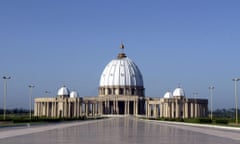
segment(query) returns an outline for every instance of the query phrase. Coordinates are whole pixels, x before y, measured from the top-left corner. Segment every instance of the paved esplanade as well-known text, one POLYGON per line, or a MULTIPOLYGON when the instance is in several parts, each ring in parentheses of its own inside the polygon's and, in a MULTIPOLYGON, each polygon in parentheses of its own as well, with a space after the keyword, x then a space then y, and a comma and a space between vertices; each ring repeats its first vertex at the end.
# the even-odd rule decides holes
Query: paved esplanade
POLYGON ((111 119, 104 120, 74 123, 68 124, 53 125, 47 126, 40 126, 28 128, 17 128, 14 132, 12 128, 10 129, 2 129, 0 132, 0 143, 3 144, 71 144, 128 144, 132 144, 136 143, 141 144, 206 144, 240 144, 240 131, 226 130, 222 130, 210 128, 204 128, 187 126, 183 126, 149 121, 135 119, 133 118, 109 118, 111 119), (21 131, 25 133, 21 136, 21 131))

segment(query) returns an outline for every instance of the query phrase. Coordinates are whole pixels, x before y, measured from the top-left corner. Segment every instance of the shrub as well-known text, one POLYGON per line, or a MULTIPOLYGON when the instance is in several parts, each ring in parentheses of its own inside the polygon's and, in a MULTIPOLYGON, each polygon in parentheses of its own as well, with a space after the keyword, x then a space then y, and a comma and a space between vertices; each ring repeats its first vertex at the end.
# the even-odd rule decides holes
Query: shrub
POLYGON ((228 124, 229 122, 229 120, 227 119, 216 119, 215 122, 217 124, 228 124))
POLYGON ((212 120, 209 118, 198 118, 199 123, 205 124, 208 123, 212 123, 212 120))
POLYGON ((184 122, 191 123, 199 123, 199 119, 195 119, 191 118, 189 119, 184 119, 184 122))
POLYGON ((184 122, 184 119, 180 118, 176 119, 176 122, 184 122))

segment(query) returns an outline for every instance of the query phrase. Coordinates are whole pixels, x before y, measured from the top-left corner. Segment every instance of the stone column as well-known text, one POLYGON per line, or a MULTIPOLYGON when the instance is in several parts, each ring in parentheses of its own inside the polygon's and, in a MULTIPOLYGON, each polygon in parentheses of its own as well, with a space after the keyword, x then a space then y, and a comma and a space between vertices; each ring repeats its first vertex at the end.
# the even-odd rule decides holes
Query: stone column
POLYGON ((163 112, 161 117, 167 117, 167 109, 168 111, 167 105, 164 101, 162 104, 162 112, 163 112))
POLYGON ((152 104, 153 110, 153 116, 155 119, 156 115, 156 105, 154 104, 152 104))
POLYGON ((41 116, 41 109, 42 111, 41 106, 41 102, 38 102, 38 116, 41 116))
POLYGON ((104 114, 107 114, 108 113, 107 102, 107 98, 105 97, 104 110, 104 114))
POLYGON ((84 101, 82 104, 82 111, 83 115, 86 115, 86 103, 84 101))
POLYGON ((51 116, 53 119, 54 115, 54 105, 52 100, 51 102, 51 116))
POLYGON ((89 111, 88 113, 89 103, 86 103, 85 108, 86 106, 85 111, 86 111, 85 114, 87 117, 88 115, 89 111))
POLYGON ((76 98, 76 117, 79 117, 79 100, 80 99, 76 98))
POLYGON ((199 104, 199 117, 202 117, 202 106, 203 105, 199 104))
POLYGON ((55 117, 58 117, 57 110, 58 112, 58 104, 57 106, 58 102, 56 100, 55 103, 55 117))
POLYGON ((146 111, 145 116, 148 117, 148 100, 145 100, 145 113, 146 111))
POLYGON ((125 104, 124 109, 124 114, 127 115, 127 105, 128 107, 127 102, 125 99, 125 103, 123 104, 125 104))
POLYGON ((77 98, 75 98, 74 103, 74 117, 77 117, 77 98))
POLYGON ((37 104, 38 103, 34 102, 34 116, 37 116, 37 104))
POLYGON ((110 114, 110 99, 108 95, 107 106, 107 114, 110 114))
POLYGON ((136 115, 138 115, 138 100, 136 100, 136 115))
POLYGON ((90 107, 92 111, 91 110, 91 114, 93 117, 94 109, 94 104, 92 103, 91 102, 90 107))
POLYGON ((57 115, 57 108, 56 99, 54 102, 54 116, 56 119, 57 115))
POLYGON ((133 104, 133 114, 135 117, 136 113, 136 101, 134 99, 133 104))
POLYGON ((79 116, 82 116, 82 104, 83 106, 82 101, 80 101, 79 110, 79 116))
POLYGON ((179 103, 177 99, 176 101, 176 118, 179 118, 179 110, 180 112, 179 107, 179 103))
POLYGON ((51 101, 51 116, 53 119, 54 115, 54 103, 52 99, 51 101))
POLYGON ((148 104, 148 117, 152 116, 151 115, 151 104, 148 104))
POLYGON ((173 117, 172 116, 172 107, 171 103, 167 103, 166 106, 166 116, 169 118, 173 117))
POLYGON ((36 107, 34 111, 34 116, 38 116, 38 103, 36 102, 35 101, 34 106, 36 105, 36 107))
POLYGON ((116 98, 114 98, 113 103, 113 112, 111 113, 115 114, 116 110, 116 98))
POLYGON ((192 101, 191 104, 190 103, 191 106, 191 110, 190 108, 191 114, 191 118, 194 118, 194 105, 192 101))
POLYGON ((41 116, 45 116, 45 107, 44 102, 41 102, 41 116))
POLYGON ((101 101, 100 104, 100 109, 101 109, 100 113, 102 116, 103 112, 103 101, 101 101))
POLYGON ((41 102, 41 110, 42 116, 45 116, 45 102, 41 102))
POLYGON ((107 108, 106 104, 107 102, 105 97, 103 104, 103 111, 104 109, 103 113, 106 114, 106 106, 107 108))
POLYGON ((46 102, 43 102, 43 104, 44 112, 43 110, 44 115, 42 116, 46 116, 46 102))
POLYGON ((164 117, 164 103, 161 103, 161 116, 159 117, 164 117))
POLYGON ((162 109, 163 110, 162 106, 163 108, 161 101, 160 103, 160 107, 159 105, 160 109, 160 117, 162 117, 163 113, 162 109))
POLYGON ((200 118, 201 116, 201 106, 202 105, 198 104, 198 114, 200 118))
POLYGON ((66 100, 63 100, 63 104, 62 117, 66 117, 67 109, 67 104, 66 100))
POLYGON ((72 105, 71 107, 72 103, 70 100, 68 103, 68 117, 72 117, 73 115, 73 113, 71 109, 72 105))
POLYGON ((42 112, 43 110, 42 106, 42 102, 40 102, 39 107, 40 107, 39 110, 40 115, 38 116, 42 116, 42 112))
POLYGON ((97 115, 101 115, 101 103, 102 102, 98 101, 98 111, 97 115))
POLYGON ((119 102, 117 98, 116 105, 116 113, 119 114, 119 109, 118 102, 119 102))
POLYGON ((49 102, 46 102, 47 107, 46 110, 46 117, 49 117, 49 102))
POLYGON ((92 115, 94 116, 96 112, 95 110, 97 109, 95 108, 96 106, 94 102, 93 102, 92 106, 93 104, 92 108, 93 106, 92 110, 93 108, 93 114, 92 115))
POLYGON ((172 102, 171 107, 171 118, 175 118, 175 117, 174 110, 175 112, 174 102, 172 102))
POLYGON ((196 101, 194 105, 195 107, 195 118, 199 117, 198 116, 198 112, 197 114, 198 110, 196 101))
POLYGON ((156 119, 158 114, 156 113, 158 112, 157 108, 157 104, 154 104, 154 112, 155 110, 154 114, 155 112, 154 116, 156 119))
POLYGON ((163 113, 162 117, 168 117, 168 112, 169 108, 167 107, 167 103, 164 102, 163 105, 163 113))
POLYGON ((98 104, 96 100, 95 107, 95 116, 97 116, 99 107, 98 108, 98 104))
POLYGON ((130 112, 130 100, 128 100, 128 106, 127 113, 129 116, 130 112))
POLYGON ((42 104, 38 102, 37 105, 37 116, 40 116, 41 115, 40 111, 41 109, 40 108, 40 104, 42 104))
POLYGON ((185 102, 185 107, 184 118, 189 118, 188 109, 188 102, 185 102))
POLYGON ((96 106, 94 102, 92 104, 92 116, 94 116, 96 111, 95 112, 95 108, 96 106))

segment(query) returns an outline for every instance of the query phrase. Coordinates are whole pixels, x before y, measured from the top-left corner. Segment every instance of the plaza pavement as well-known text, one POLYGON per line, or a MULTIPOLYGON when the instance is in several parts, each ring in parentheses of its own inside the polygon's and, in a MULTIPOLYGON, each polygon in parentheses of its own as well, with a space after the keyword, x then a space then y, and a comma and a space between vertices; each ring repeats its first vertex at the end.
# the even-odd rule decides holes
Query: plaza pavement
POLYGON ((235 140, 239 140, 240 142, 240 128, 238 127, 219 126, 217 125, 199 124, 188 123, 178 122, 176 122, 161 121, 153 120, 142 120, 147 122, 154 123, 160 125, 164 125, 181 129, 190 131, 197 132, 209 135, 217 136, 220 137, 227 138, 235 140))
POLYGON ((95 120, 83 121, 73 122, 59 123, 42 125, 38 126, 36 125, 32 126, 28 124, 26 124, 26 126, 16 127, 2 128, 4 129, 0 130, 0 140, 6 138, 18 136, 30 134, 41 132, 57 129, 61 129, 71 127, 87 124, 94 123, 101 121, 112 120, 110 119, 101 119, 99 120, 95 120))
POLYGON ((205 125, 194 124, 175 122, 158 121, 150 120, 145 120, 132 117, 117 117, 105 119, 87 121, 75 122, 71 122, 54 124, 31 126, 20 127, 16 128, 4 128, 0 130, 0 144, 13 144, 17 143, 21 144, 32 143, 30 144, 55 143, 61 144, 68 143, 88 143, 86 144, 93 143, 112 143, 120 144, 124 143, 128 144, 137 143, 142 144, 146 143, 151 144, 159 143, 164 144, 186 144, 190 143, 199 144, 240 144, 240 128, 205 125))

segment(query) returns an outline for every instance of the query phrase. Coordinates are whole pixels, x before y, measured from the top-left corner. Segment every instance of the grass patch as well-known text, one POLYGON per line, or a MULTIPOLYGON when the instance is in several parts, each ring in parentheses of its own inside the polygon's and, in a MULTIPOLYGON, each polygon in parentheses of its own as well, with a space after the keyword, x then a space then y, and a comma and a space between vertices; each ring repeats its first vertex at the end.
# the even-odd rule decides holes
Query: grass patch
POLYGON ((6 119, 4 121, 2 116, 0 119, 0 127, 11 126, 16 126, 31 123, 36 123, 34 124, 41 123, 56 123, 60 122, 75 121, 93 120, 99 119, 103 119, 105 117, 88 117, 84 116, 69 118, 56 118, 42 117, 38 117, 32 116, 32 117, 30 120, 29 114, 8 114, 7 116, 6 114, 6 119))

